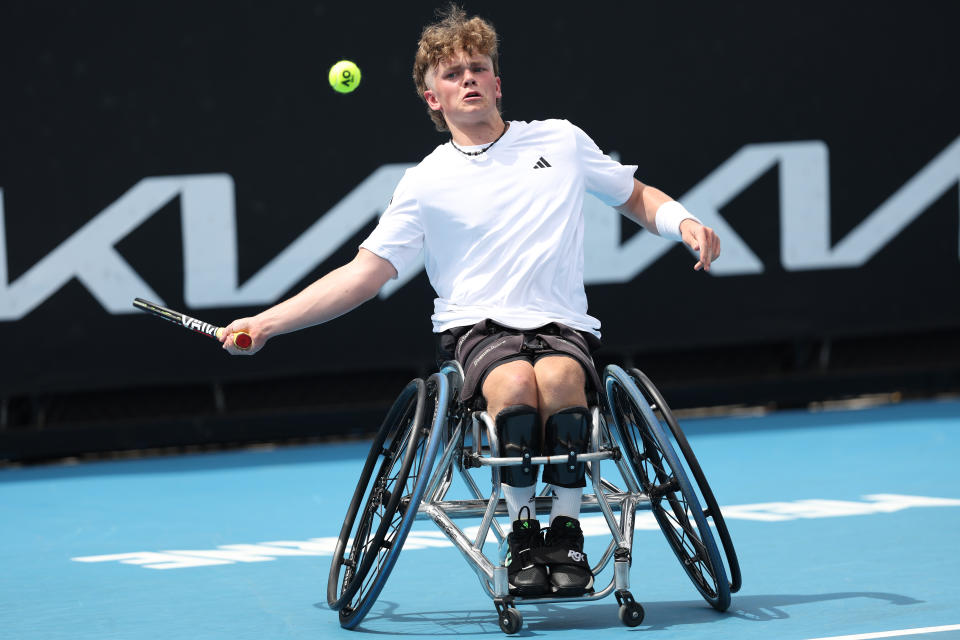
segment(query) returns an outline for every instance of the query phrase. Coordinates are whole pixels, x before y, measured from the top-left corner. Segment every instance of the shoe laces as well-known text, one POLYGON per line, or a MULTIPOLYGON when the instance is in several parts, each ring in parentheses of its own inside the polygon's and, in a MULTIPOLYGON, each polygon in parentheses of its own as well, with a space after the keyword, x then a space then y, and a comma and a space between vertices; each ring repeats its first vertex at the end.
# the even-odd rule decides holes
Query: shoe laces
POLYGON ((578 523, 574 520, 566 520, 558 526, 551 525, 547 534, 547 544, 552 545, 558 545, 574 547, 581 551, 583 544, 583 535, 578 523))
POLYGON ((527 506, 523 506, 518 513, 518 520, 514 521, 513 531, 517 538, 527 544, 529 540, 537 537, 540 532, 539 523, 535 520, 530 518, 530 510, 527 506), (526 517, 522 517, 525 510, 526 512, 526 517))

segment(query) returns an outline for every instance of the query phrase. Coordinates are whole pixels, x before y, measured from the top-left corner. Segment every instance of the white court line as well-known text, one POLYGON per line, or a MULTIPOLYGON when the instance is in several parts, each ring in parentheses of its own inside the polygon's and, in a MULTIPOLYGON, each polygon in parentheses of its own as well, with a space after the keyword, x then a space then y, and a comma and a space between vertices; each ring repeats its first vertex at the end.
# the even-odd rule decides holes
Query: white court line
POLYGON ((903 636, 924 634, 955 630, 960 630, 960 624, 954 625, 899 630, 859 634, 817 638, 809 640, 870 640, 878 638, 898 637, 903 636))
MULTIPOLYGON (((320 537, 302 541, 281 540, 257 543, 219 545, 216 549, 208 550, 197 549, 178 551, 146 551, 70 558, 74 561, 88 563, 113 562, 141 566, 150 569, 178 569, 205 566, 268 561, 287 556, 332 556, 337 544, 337 537, 320 537)), ((960 507, 960 499, 888 494, 870 494, 863 497, 867 502, 817 499, 723 506, 722 510, 726 519, 739 519, 763 522, 779 522, 800 519, 823 518, 899 512, 904 509, 926 507, 960 507)), ((442 531, 428 531, 418 529, 411 531, 404 548, 410 550, 453 546, 442 531)), ((581 518, 581 527, 585 536, 609 535, 609 527, 602 515, 581 518)), ((650 510, 636 513, 635 530, 654 530, 660 528, 650 510)), ((477 535, 478 527, 468 527, 462 531, 471 539, 477 535)), ((843 639, 839 636, 830 640, 843 639)))

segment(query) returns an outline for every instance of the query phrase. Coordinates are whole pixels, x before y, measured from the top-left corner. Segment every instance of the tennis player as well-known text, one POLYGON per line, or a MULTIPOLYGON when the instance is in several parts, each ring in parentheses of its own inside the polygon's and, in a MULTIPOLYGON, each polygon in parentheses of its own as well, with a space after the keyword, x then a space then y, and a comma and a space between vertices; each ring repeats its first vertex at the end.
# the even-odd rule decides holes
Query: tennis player
MULTIPOLYGON (((604 155, 588 135, 566 120, 504 122, 502 117, 497 34, 489 23, 452 5, 438 22, 423 29, 412 75, 437 130, 449 132, 451 138, 404 174, 378 224, 351 262, 329 273, 293 297, 253 317, 233 321, 223 335, 245 330, 253 337, 255 348, 242 352, 226 340, 223 348, 236 355, 255 353, 273 337, 334 319, 373 297, 387 281, 414 267, 422 248, 428 277, 437 295, 432 319, 440 360, 457 359, 466 371, 461 400, 485 409, 494 419, 505 456, 566 454, 587 451, 590 419, 587 404, 602 388, 591 353, 599 346, 600 322, 588 314, 583 278, 583 198, 589 192, 654 234, 684 243, 699 255, 694 269, 708 271, 721 250, 717 235, 666 194, 633 178, 637 166, 623 165, 604 155)), ((579 517, 586 465, 546 465, 542 474, 554 497, 548 528, 531 516, 539 468, 504 467, 501 476, 512 528, 507 563, 511 594, 526 596, 579 595, 592 590, 593 580, 584 552, 579 517)))

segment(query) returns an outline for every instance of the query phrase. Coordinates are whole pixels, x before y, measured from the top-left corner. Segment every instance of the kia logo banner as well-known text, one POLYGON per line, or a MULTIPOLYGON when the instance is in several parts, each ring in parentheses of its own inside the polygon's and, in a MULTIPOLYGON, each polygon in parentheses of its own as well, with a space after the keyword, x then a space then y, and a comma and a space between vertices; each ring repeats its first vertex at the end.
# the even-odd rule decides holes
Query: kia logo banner
MULTIPOLYGON (((129 27, 141 23, 148 9, 108 1, 58 17, 25 5, 6 18, 18 36, 5 42, 0 129, 0 395, 397 368, 430 369, 432 293, 421 268, 387 284, 376 299, 330 324, 277 339, 254 358, 229 358, 214 345, 137 314, 130 302, 140 296, 222 326, 237 317, 258 312, 351 258, 387 205, 402 173, 447 138, 433 130, 410 80, 411 46, 432 14, 432 2, 392 8, 371 4, 371 21, 349 30, 345 7, 213 8, 187 22, 172 7, 149 11, 151 27, 134 39, 129 27), (331 92, 321 71, 346 55, 364 69, 364 85, 348 96, 331 92)), ((628 354, 813 337, 869 336, 960 328, 960 90, 955 78, 960 43, 949 27, 960 19, 960 8, 950 3, 922 5, 895 2, 872 7, 868 29, 856 7, 778 7, 749 3, 739 8, 612 5, 600 13, 560 2, 546 15, 536 6, 488 7, 501 36, 505 119, 568 118, 592 136, 606 153, 639 167, 636 177, 671 194, 720 235, 724 252, 708 274, 693 272, 693 259, 682 247, 646 233, 589 195, 585 203, 585 274, 591 314, 601 319, 606 349, 628 354), (640 43, 631 24, 663 24, 640 43), (595 82, 598 51, 602 53, 603 82, 595 82)))

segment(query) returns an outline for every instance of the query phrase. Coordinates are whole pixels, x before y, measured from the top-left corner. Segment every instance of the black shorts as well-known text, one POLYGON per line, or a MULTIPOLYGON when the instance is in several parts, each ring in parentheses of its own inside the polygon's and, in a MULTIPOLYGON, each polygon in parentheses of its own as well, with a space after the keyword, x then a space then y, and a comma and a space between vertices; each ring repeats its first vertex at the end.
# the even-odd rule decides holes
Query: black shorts
POLYGON ((571 357, 581 364, 586 374, 586 391, 589 397, 601 390, 601 385, 592 353, 600 347, 600 340, 591 333, 577 331, 559 323, 552 323, 535 329, 523 330, 508 328, 488 319, 471 326, 456 327, 437 334, 437 359, 438 367, 448 360, 457 360, 464 369, 464 381, 460 401, 480 407, 484 406, 480 391, 484 379, 495 367, 513 360, 525 360, 534 365, 540 358, 561 355, 571 357))

